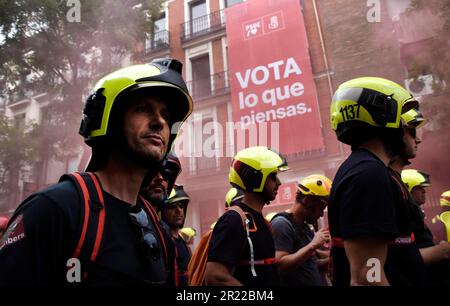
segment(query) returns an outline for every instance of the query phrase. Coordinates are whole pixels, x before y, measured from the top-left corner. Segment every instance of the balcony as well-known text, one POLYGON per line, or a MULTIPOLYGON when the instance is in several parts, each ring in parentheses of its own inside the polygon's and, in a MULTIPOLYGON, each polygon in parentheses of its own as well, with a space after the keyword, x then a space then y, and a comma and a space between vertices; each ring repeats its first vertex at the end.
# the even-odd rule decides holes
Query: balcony
POLYGON ((220 30, 225 29, 225 19, 224 10, 221 10, 196 18, 181 24, 181 41, 185 42, 194 38, 208 34, 213 33, 220 30))
POLYGON ((204 99, 218 95, 228 93, 230 89, 230 85, 229 80, 228 71, 224 71, 212 75, 208 78, 198 79, 191 81, 187 81, 187 86, 193 98, 197 100, 200 99, 204 99))
POLYGON ((146 41, 145 52, 145 56, 147 56, 155 52, 169 48, 169 32, 166 30, 160 30, 162 31, 155 32, 151 37, 150 33, 146 41))

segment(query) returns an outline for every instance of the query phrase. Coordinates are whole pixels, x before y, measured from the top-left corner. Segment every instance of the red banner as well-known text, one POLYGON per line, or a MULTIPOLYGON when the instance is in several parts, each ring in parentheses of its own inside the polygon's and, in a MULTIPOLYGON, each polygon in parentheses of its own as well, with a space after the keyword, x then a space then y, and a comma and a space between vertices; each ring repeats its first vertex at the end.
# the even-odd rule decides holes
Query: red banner
POLYGON ((279 187, 277 196, 275 200, 271 202, 270 206, 279 205, 292 204, 296 201, 295 200, 297 189, 297 184, 293 182, 289 183, 283 184, 279 187))
MULTIPOLYGON (((316 88, 313 78, 304 23, 299 1, 285 0, 250 0, 226 9, 226 17, 229 63, 233 112, 233 121, 247 127, 254 125, 258 128, 263 123, 268 123, 267 129, 278 134, 270 136, 279 140, 279 149, 283 154, 287 154, 322 149, 324 145, 322 136, 316 88), (271 122, 279 122, 279 131, 271 129, 271 122)), ((258 136, 258 145, 271 145, 269 139, 265 142, 263 134, 258 136)))

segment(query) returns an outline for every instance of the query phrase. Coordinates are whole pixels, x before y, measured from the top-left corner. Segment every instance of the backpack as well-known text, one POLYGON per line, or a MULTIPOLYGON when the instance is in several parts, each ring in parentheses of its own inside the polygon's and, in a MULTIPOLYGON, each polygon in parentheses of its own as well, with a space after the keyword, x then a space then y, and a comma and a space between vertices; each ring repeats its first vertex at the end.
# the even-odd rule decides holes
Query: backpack
MULTIPOLYGON (((213 230, 211 229, 202 237, 200 242, 193 252, 191 259, 188 266, 188 286, 200 286, 204 285, 206 267, 208 258, 209 245, 211 238, 213 230)), ((240 216, 242 220, 242 225, 248 236, 248 220, 244 212, 240 207, 235 205, 228 208, 228 210, 233 210, 237 212, 240 216)))
MULTIPOLYGON (((96 259, 102 244, 103 235, 105 223, 105 214, 106 212, 102 188, 100 182, 94 173, 90 172, 74 172, 70 174, 65 174, 61 176, 58 183, 65 181, 70 181, 76 188, 81 199, 80 208, 80 219, 78 231, 78 237, 75 249, 71 257, 79 259, 83 263, 89 264, 94 263, 96 259)), ((144 203, 143 208, 148 214, 152 220, 154 224, 161 242, 165 256, 166 266, 169 268, 168 253, 164 238, 162 233, 163 229, 158 226, 158 215, 149 202, 147 202, 141 195, 141 199, 144 203)), ((38 194, 33 194, 21 203, 15 211, 10 222, 22 212, 27 206, 30 201, 28 201, 38 194)), ((85 270, 83 274, 83 280, 87 280, 88 274, 85 270)))

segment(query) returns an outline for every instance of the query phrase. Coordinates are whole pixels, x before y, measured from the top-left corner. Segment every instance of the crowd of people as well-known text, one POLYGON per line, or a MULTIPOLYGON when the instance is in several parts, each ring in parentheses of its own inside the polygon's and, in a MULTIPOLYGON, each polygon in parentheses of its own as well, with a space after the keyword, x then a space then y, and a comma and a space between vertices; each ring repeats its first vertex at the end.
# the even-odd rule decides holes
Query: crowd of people
MULTIPOLYGON (((429 175, 423 171, 405 168, 415 156, 421 141, 418 131, 425 121, 418 101, 403 87, 389 80, 373 77, 363 77, 349 80, 338 87, 331 102, 330 121, 339 141, 352 147, 351 153, 339 168, 333 180, 319 173, 299 178, 294 202, 289 209, 265 218, 262 209, 275 199, 280 185, 279 173, 288 170, 287 160, 282 154, 264 146, 244 148, 234 156, 229 173, 230 190, 223 198, 226 209, 195 249, 191 246, 197 230, 184 226, 190 199, 188 192, 177 181, 183 165, 171 149, 180 127, 193 111, 193 100, 182 77, 182 64, 174 59, 158 59, 150 63, 123 68, 102 78, 87 99, 79 132, 93 151, 86 172, 64 174, 58 183, 34 194, 20 204, 10 219, 0 218, 0 285, 131 285, 172 286, 204 285, 209 286, 300 286, 405 285, 450 284, 450 245, 448 241, 435 242, 421 207, 425 202, 426 188, 431 184, 429 175), (328 208, 328 227, 319 228, 318 223, 328 208), (372 262, 379 263, 380 270, 372 273, 372 262), (75 264, 67 265, 71 259, 76 259, 75 264)), ((450 207, 449 191, 440 198, 443 209, 450 207)), ((434 218, 438 221, 447 217, 442 214, 434 218)))

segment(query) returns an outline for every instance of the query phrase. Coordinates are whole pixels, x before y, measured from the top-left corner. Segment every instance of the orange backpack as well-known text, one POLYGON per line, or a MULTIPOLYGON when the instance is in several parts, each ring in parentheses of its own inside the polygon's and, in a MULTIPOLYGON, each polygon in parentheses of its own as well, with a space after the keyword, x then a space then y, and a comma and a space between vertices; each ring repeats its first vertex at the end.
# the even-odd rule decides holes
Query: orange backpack
MULTIPOLYGON (((208 256, 209 245, 211 238, 213 230, 211 229, 202 237, 199 244, 194 251, 188 266, 188 286, 200 286, 204 285, 206 267, 208 256)), ((246 229, 245 223, 247 219, 242 209, 238 206, 232 206, 227 209, 237 211, 241 217, 244 230, 246 229)))

